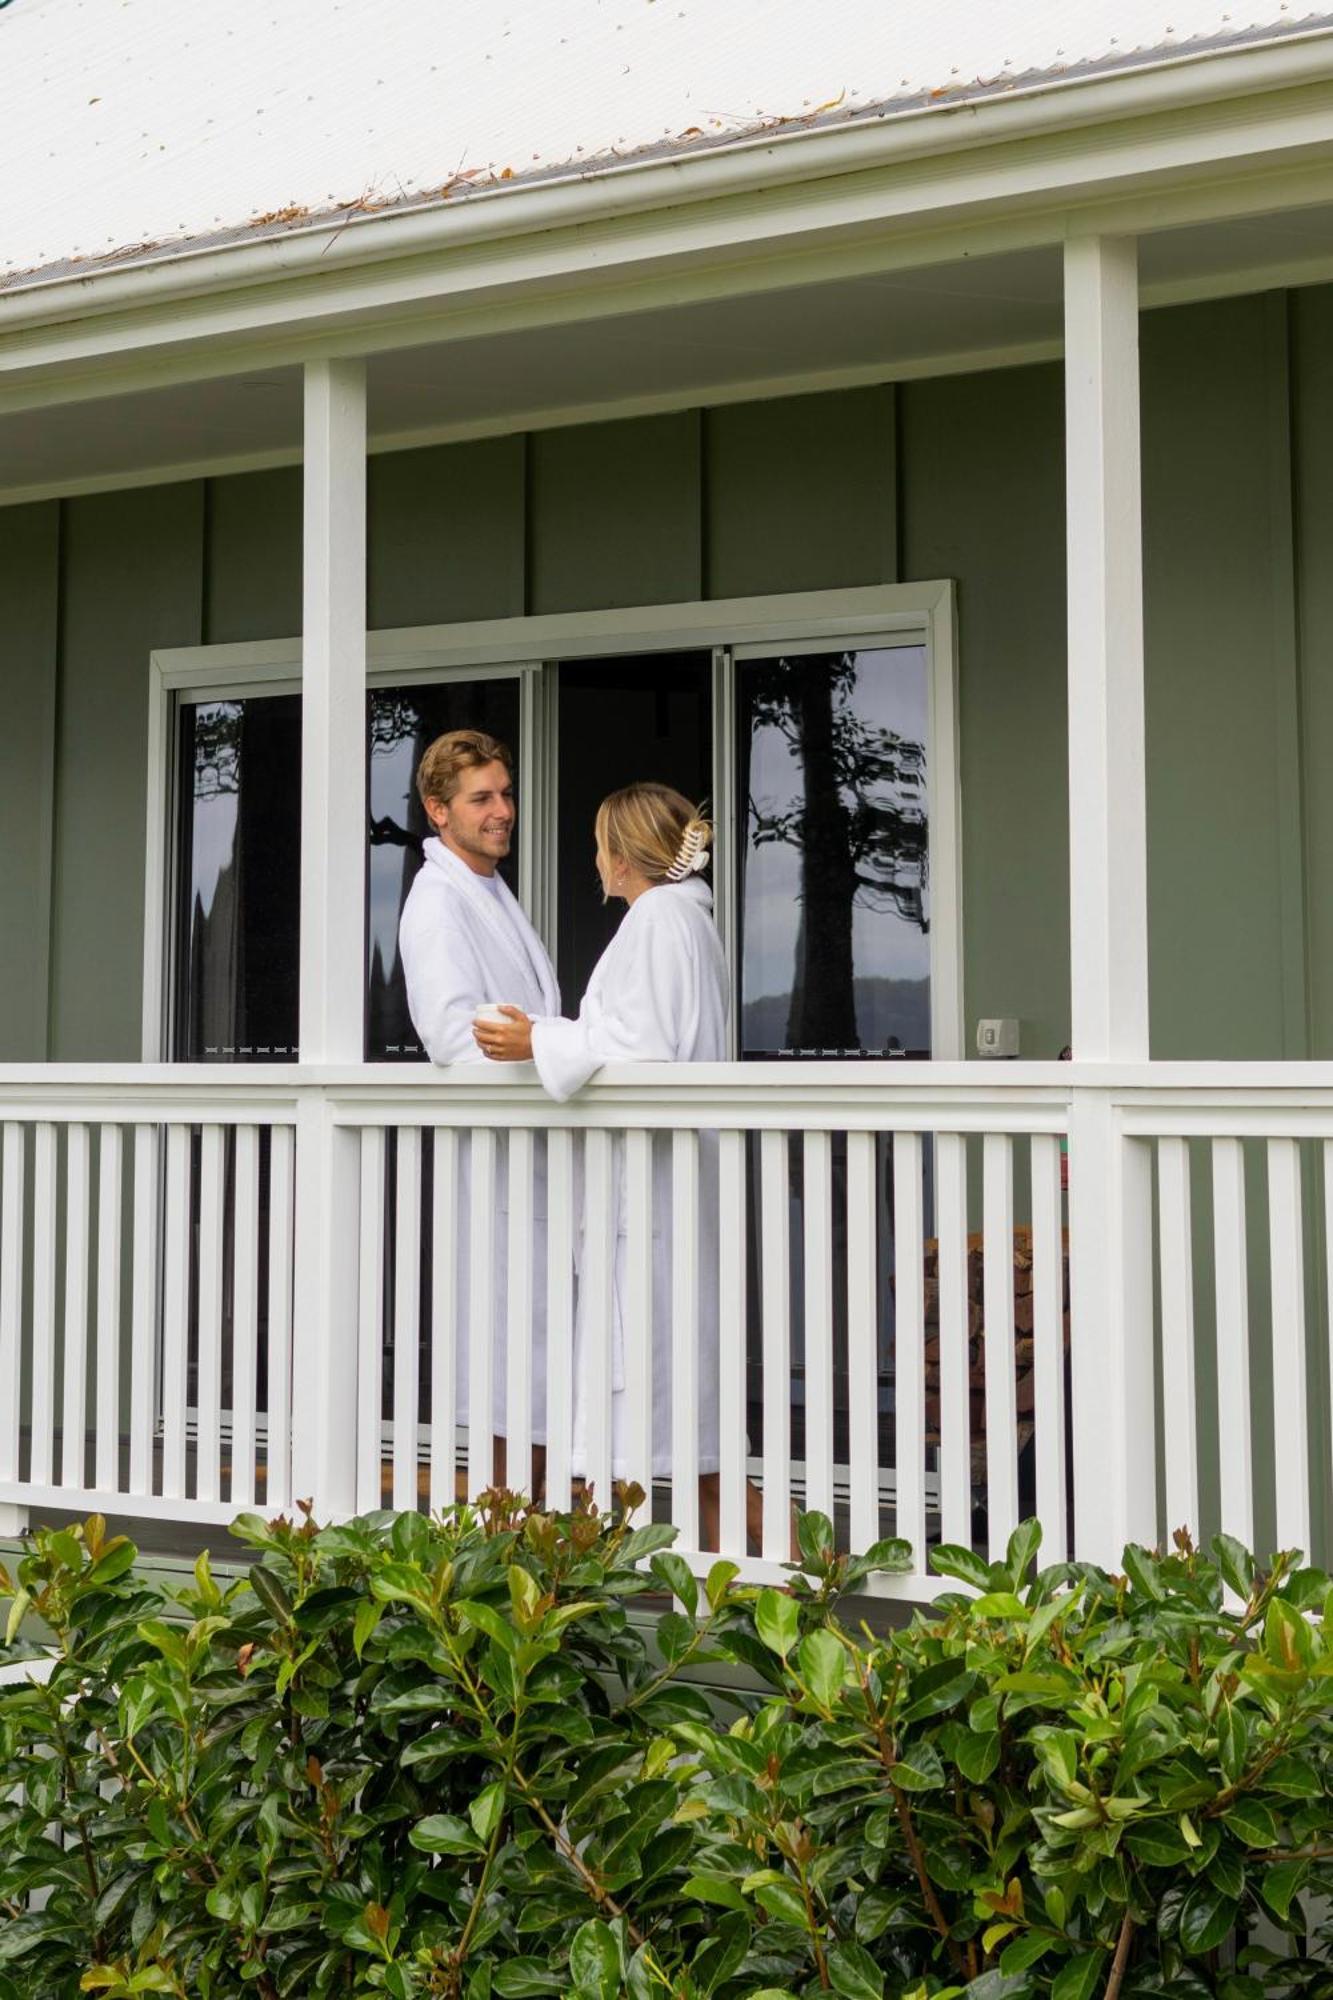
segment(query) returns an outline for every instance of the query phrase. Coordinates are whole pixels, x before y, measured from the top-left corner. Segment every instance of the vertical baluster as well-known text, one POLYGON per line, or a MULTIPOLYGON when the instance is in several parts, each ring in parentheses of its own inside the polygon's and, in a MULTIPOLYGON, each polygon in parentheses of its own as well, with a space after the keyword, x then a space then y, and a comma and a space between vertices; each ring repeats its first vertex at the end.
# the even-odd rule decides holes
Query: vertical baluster
POLYGON ((294 1268, 293 1259, 295 1147, 295 1126, 274 1124, 270 1137, 270 1208, 267 1304, 267 1391, 266 1502, 271 1511, 291 1504, 292 1358, 294 1268))
POLYGON ((0 1185, 0 1481, 18 1482, 20 1469, 22 1308, 23 1302, 25 1141, 24 1128, 16 1122, 6 1122, 3 1128, 2 1181, 0 1185))
POLYGON ((853 1552, 863 1550, 879 1539, 877 1291, 877 1224, 875 1135, 866 1131, 847 1134, 848 1358, 850 1531, 853 1552))
POLYGON ((232 1422, 230 1500, 235 1507, 253 1506, 256 1487, 256 1460, 259 1190, 259 1132, 254 1125, 240 1125, 235 1131, 232 1266, 232 1422))
POLYGON ((1270 1244, 1276 1529, 1279 1548, 1311 1549, 1311 1533, 1305 1333, 1305 1269, 1301 1204, 1302 1193, 1299 1143, 1292 1138, 1270 1139, 1267 1147, 1270 1244))
POLYGON ((830 1135, 826 1132, 806 1131, 803 1143, 804 1320, 806 1508, 824 1513, 831 1521, 834 1513, 832 1164, 830 1135))
POLYGON ((672 1517, 678 1528, 682 1550, 697 1550, 700 1539, 698 1488, 699 1432, 694 1413, 711 1400, 700 1386, 699 1327, 700 1276, 699 1263, 699 1138, 695 1131, 683 1128, 672 1135, 671 1282, 672 1398, 672 1517))
POLYGON ((570 1505, 573 1412, 574 1250, 574 1134, 565 1128, 547 1133, 547 1451, 546 1480, 548 1508, 559 1511, 570 1505))
POLYGON ((167 1127, 164 1284, 162 1349, 163 1443, 163 1495, 173 1497, 185 1497, 187 1456, 186 1417, 189 1324, 188 1303, 191 1132, 187 1126, 175 1124, 167 1127))
POLYGON ((936 1146, 938 1230, 939 1357, 941 1529, 944 1542, 971 1546, 971 1488, 969 1344, 966 1138, 961 1134, 940 1134, 936 1146))
POLYGON ((153 1492, 153 1430, 155 1401, 159 1219, 158 1163, 158 1127, 140 1123, 134 1127, 129 1491, 144 1497, 153 1492))
POLYGON ((35 1127, 33 1186, 32 1349, 32 1385, 30 1479, 35 1487, 51 1487, 54 1476, 54 1393, 56 1322, 56 1245, 57 1132, 53 1124, 42 1122, 35 1127))
POLYGON ((1183 1526, 1199 1532, 1192 1231, 1189 1142, 1181 1136, 1160 1138, 1157 1149, 1160 1289, 1166 1524, 1168 1529, 1183 1526))
POLYGON ((218 1125, 205 1126, 201 1134, 197 1297, 198 1317, 196 1395, 196 1492, 199 1499, 212 1501, 220 1498, 221 1450, 220 1443, 222 1332, 223 1207, 225 1195, 224 1160, 224 1132, 218 1125))
POLYGON ((467 1461, 467 1493, 472 1499, 494 1482, 493 1420, 494 1376, 495 1293, 496 1133, 483 1126, 472 1133, 470 1144, 469 1283, 469 1395, 467 1461))
POLYGON ((1012 1142, 1006 1134, 987 1134, 983 1143, 983 1254, 986 1438, 989 1554, 992 1560, 1002 1560, 1009 1537, 1018 1521, 1017 1438, 1015 1354, 1014 1259, 1012 1142))
POLYGON ((586 1452, 585 1474, 601 1507, 609 1507, 611 1500, 613 1453, 611 1393, 613 1362, 613 1298, 617 1191, 614 1184, 612 1137, 608 1131, 589 1131, 585 1141, 585 1227, 583 1260, 580 1272, 582 1347, 580 1358, 585 1416, 582 1441, 586 1452))
POLYGON ((1254 1535, 1252 1459, 1250 1423, 1250 1376, 1246 1220, 1243 1147, 1237 1138, 1217 1138, 1212 1143, 1217 1364, 1219 1407, 1219 1460, 1221 1476, 1221 1522, 1224 1530, 1252 1548, 1254 1535))
POLYGON ((119 1432, 123 1140, 120 1126, 109 1123, 101 1127, 98 1150, 96 1351, 95 1486, 104 1493, 120 1487, 119 1432))
POLYGON ((63 1376, 61 1482, 66 1488, 81 1489, 86 1485, 87 1361, 91 1184, 88 1126, 73 1122, 65 1128, 65 1275, 63 1309, 63 1376))
POLYGON ((652 1136, 638 1129, 625 1135, 626 1290, 624 1335, 626 1396, 625 1449, 627 1479, 641 1485, 649 1498, 647 1513, 650 1519, 653 1471, 654 1279, 652 1136))
POLYGON ((400 1127, 397 1133, 397 1161, 394 1272, 393 1506, 399 1511, 414 1511, 418 1497, 418 1449, 420 1312, 421 1133, 418 1128, 400 1127))
POLYGON ((430 1497, 433 1510, 453 1505, 456 1497, 456 1397, 458 1318, 457 1251, 459 1216, 458 1135, 451 1127, 436 1127, 433 1137, 433 1173, 431 1349, 431 1414, 430 1497))
POLYGON ((1043 1528, 1043 1561, 1065 1561, 1068 1551, 1067 1513, 1063 1223, 1059 1139, 1049 1135, 1035 1135, 1031 1141, 1033 1236, 1034 1372, 1036 1484, 1037 1512, 1043 1528))
POLYGON ((746 1512, 746 1376, 747 1362, 746 1233, 746 1134, 730 1130, 719 1135, 718 1214, 719 1278, 719 1538, 722 1555, 743 1561, 747 1553, 746 1512))
POLYGON ((362 1127, 360 1140, 358 1320, 357 1506, 363 1513, 382 1507, 382 1440, 384 1340, 384 1246, 385 1134, 379 1127, 362 1127))
POLYGON ((782 1130, 765 1130, 760 1139, 761 1202, 763 1442, 763 1555, 779 1562, 789 1559, 791 1536, 791 1345, 788 1139, 782 1130))
POLYGON ((507 1417, 506 1482, 513 1491, 532 1493, 533 1306, 535 1285, 533 1268, 534 1226, 533 1132, 525 1128, 514 1128, 509 1135, 506 1362, 506 1413, 507 1417))
POLYGON ((918 1133, 898 1132, 893 1139, 896 1334, 895 1349, 895 1467, 896 1489, 895 1526, 897 1535, 911 1543, 918 1572, 926 1569, 924 1330, 924 1224, 922 1142, 918 1133))

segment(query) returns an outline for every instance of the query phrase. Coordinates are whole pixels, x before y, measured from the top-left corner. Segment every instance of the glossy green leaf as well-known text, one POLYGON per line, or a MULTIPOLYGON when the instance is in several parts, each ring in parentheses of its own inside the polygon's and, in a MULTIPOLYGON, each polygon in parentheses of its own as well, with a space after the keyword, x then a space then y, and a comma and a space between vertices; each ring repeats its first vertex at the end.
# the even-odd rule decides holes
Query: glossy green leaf
POLYGON ((615 1938, 605 1922, 594 1919, 584 1923, 574 1935, 569 1951, 569 1974, 578 1987, 601 2000, 617 2000, 622 1990, 620 1951, 615 1938))
POLYGON ((1278 1844, 1277 1823, 1271 1810, 1258 1800, 1242 1795, 1226 1811, 1224 1821, 1226 1829, 1251 1848, 1271 1848, 1278 1844))
POLYGON ((954 1544, 942 1544, 930 1551, 930 1567, 939 1575, 954 1577, 980 1591, 989 1590, 991 1578, 989 1565, 969 1548, 954 1544))
POLYGON ((1191 1955, 1198 1956, 1216 1948, 1229 1936, 1235 1925, 1238 1912, 1237 1904, 1206 1878, 1195 1884, 1186 1895, 1180 1912, 1179 1935, 1182 1946, 1191 1955))
POLYGON ((885 1977, 868 1952, 857 1943, 848 1942, 832 1945, 825 1956, 832 1990, 846 2000, 882 2000, 885 1992, 885 1977))
POLYGON ((1304 1886, 1309 1876, 1309 1863, 1302 1861, 1286 1861, 1273 1864, 1264 1871, 1260 1879, 1260 1893, 1270 1909, 1281 1919, 1287 1920, 1294 1898, 1304 1886))
POLYGON ((1092 2000, 1109 1967, 1109 1959, 1105 1953, 1094 1951, 1080 1954, 1065 1961, 1056 1973, 1052 1982, 1050 2000, 1092 2000))
POLYGON ((953 1751, 953 1758, 964 1777, 972 1784, 981 1785, 993 1774, 1000 1762, 1001 1744, 998 1730, 979 1734, 969 1731, 960 1738, 953 1751))
POLYGON ((698 1581, 682 1556, 670 1551, 654 1554, 649 1566, 651 1575, 681 1602, 686 1615, 692 1620, 698 1615, 698 1581))
POLYGON ((933 1790, 947 1784, 947 1775, 938 1753, 929 1741, 919 1740, 909 1745, 892 1766, 890 1773, 893 1784, 904 1791, 912 1792, 933 1790))
POLYGON ((1160 1578, 1159 1567, 1154 1557, 1140 1547, 1130 1544, 1123 1549, 1122 1560, 1125 1573, 1136 1590, 1156 1603, 1163 1602, 1165 1594, 1160 1578))
POLYGON ((829 1630, 820 1629, 805 1635, 797 1649, 796 1668, 801 1680, 821 1707, 831 1709, 841 1692, 847 1669, 847 1655, 841 1643, 829 1630))
POLYGON ((799 1633, 799 1612, 795 1600, 787 1594, 773 1589, 763 1589, 759 1595, 755 1616, 755 1625, 759 1638, 772 1652, 785 1658, 796 1644, 799 1633))

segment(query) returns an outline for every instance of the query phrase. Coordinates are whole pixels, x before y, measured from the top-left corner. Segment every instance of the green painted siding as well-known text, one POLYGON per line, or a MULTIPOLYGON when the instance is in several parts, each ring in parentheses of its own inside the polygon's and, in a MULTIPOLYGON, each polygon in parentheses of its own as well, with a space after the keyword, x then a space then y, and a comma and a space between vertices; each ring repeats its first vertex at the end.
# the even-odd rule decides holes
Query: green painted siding
MULTIPOLYGON (((1047 365, 375 456, 370 465, 369 617, 373 628, 945 576, 959 584, 966 1015, 1017 1014, 1029 1054, 1052 1056, 1069 1036, 1061 372, 1047 365)), ((1333 573, 1322 552, 1333 526, 1333 288, 1149 315, 1143 342, 1153 1052, 1229 1058, 1333 1051, 1333 573)), ((0 970, 0 1057, 134 1058, 139 1048, 147 661, 152 646, 284 636, 300 626, 300 475, 285 469, 5 512, 0 547, 0 799, 7 866, 0 921, 26 944, 0 970)))
POLYGON ((517 616, 524 611, 525 439, 513 437, 371 457, 368 475, 368 617, 372 629, 517 616))
POLYGON ((1275 518, 1270 475, 1269 330, 1264 299, 1252 298, 1148 316, 1142 346, 1152 1051, 1163 1058, 1299 1057, 1303 1047, 1284 1047, 1284 948, 1279 853, 1279 807, 1299 774, 1281 767, 1281 706, 1291 695, 1275 646, 1276 594, 1291 588, 1289 576, 1275 573, 1275 553, 1286 522, 1275 518))
POLYGON ((730 406, 705 413, 706 593, 713 598, 895 582, 898 578, 896 510, 895 395, 890 386, 730 406))
POLYGON ((0 935, 7 941, 0 955, 0 1060, 42 1061, 47 1057, 47 1011, 50 910, 50 870, 56 689, 54 668, 58 624, 59 507, 55 502, 10 510, 0 518, 0 810, 0 849, 5 859, 0 875, 0 935))
POLYGON ((540 433, 530 439, 528 610, 541 613, 698 600, 701 594, 700 420, 697 411, 658 417, 540 433))
POLYGON ((203 627, 205 644, 289 637, 300 632, 302 619, 302 472, 299 465, 207 481, 203 627))
POLYGON ((969 1033, 980 1016, 1015 1016, 1022 1022, 1023 1053, 1054 1058, 1069 1039, 1069 985, 1065 651, 1063 404, 1060 369, 1046 367, 904 385, 901 394, 903 565, 907 578, 953 577, 958 583, 960 648, 959 699, 963 834, 965 1019, 969 1033))
POLYGON ((1293 476, 1295 499, 1302 775, 1305 806, 1304 848, 1311 1055, 1324 1060, 1333 1058, 1333 288, 1321 288, 1292 296, 1292 385, 1296 416, 1293 476))
POLYGON ((50 1054, 54 1060, 136 1061, 141 1049, 148 659, 154 648, 197 644, 201 636, 204 497, 201 483, 72 500, 64 510, 63 580, 57 704, 50 1054))

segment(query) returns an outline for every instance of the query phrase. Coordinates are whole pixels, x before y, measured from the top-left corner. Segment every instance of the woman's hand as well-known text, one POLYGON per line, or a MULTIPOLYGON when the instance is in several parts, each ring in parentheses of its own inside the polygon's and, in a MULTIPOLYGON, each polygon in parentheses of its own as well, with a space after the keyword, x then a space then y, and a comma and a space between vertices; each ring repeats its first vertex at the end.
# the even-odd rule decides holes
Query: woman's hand
POLYGON ((506 1018, 502 1021, 487 1019, 474 1023, 474 1038, 484 1054, 492 1060, 506 1062, 532 1060, 532 1021, 523 1010, 511 1005, 502 1005, 501 1011, 506 1018))

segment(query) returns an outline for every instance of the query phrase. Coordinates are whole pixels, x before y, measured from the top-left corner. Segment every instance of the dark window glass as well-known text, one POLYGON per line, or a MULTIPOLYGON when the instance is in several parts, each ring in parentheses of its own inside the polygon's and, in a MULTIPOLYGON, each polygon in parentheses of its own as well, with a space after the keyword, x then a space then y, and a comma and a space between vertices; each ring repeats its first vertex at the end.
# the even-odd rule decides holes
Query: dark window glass
MULTIPOLYGON (((295 1059, 299 1004, 300 696, 266 695, 227 701, 181 703, 178 734, 178 885, 174 1051, 178 1060, 231 1062, 295 1059)), ((367 698, 367 1060, 421 1059, 407 1008, 396 935, 402 904, 421 861, 421 844, 429 830, 414 788, 415 770, 422 751, 435 736, 457 726, 483 729, 507 744, 517 762, 520 700, 516 678, 370 689, 367 698)), ((511 887, 517 888, 517 849, 501 869, 511 887)))
POLYGON ((300 699, 295 695, 181 705, 177 770, 178 846, 177 980, 174 1047, 177 1059, 206 1062, 291 1060, 296 1055, 298 991, 300 699))
MULTIPOLYGON (((424 1053, 412 1029, 398 948, 398 926, 403 904, 421 861, 421 845, 431 830, 415 790, 416 767, 424 750, 439 734, 461 727, 483 730, 508 746, 517 768, 519 755, 520 693, 518 679, 510 677, 372 689, 368 695, 368 773, 369 847, 367 885, 367 980, 366 1059, 371 1060, 423 1060, 424 1053)), ((518 841, 499 871, 516 894, 518 886, 518 841)))
POLYGON ((928 687, 923 647, 871 648, 746 660, 738 663, 740 790, 745 818, 741 863, 741 1051, 745 1055, 876 1053, 928 1056, 930 1049, 928 837, 926 802, 928 687))
POLYGON ((565 1012, 575 1014, 593 968, 614 933, 626 906, 620 901, 604 904, 594 862, 594 820, 600 801, 611 792, 637 780, 656 780, 673 786, 695 803, 705 800, 711 788, 711 652, 692 652, 566 662, 559 667, 557 966, 565 1012))

